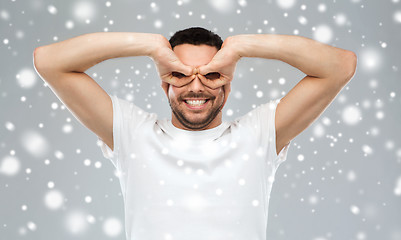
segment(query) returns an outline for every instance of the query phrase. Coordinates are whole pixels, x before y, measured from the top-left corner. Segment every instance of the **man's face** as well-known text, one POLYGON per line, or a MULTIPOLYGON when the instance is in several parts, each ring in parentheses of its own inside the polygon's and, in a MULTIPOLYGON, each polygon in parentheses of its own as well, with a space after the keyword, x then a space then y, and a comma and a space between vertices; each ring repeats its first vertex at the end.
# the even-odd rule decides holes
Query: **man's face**
MULTIPOLYGON (((168 89, 168 99, 173 113, 172 118, 172 123, 177 127, 188 130, 201 130, 213 128, 219 125, 222 117, 221 112, 224 102, 224 91, 223 87, 214 90, 204 85, 197 75, 195 79, 188 84, 181 87, 177 87, 170 85, 168 89)), ((183 64, 194 67, 199 67, 209 63, 217 52, 218 51, 216 47, 205 45, 200 45, 182 44, 175 47, 173 51, 183 64)))

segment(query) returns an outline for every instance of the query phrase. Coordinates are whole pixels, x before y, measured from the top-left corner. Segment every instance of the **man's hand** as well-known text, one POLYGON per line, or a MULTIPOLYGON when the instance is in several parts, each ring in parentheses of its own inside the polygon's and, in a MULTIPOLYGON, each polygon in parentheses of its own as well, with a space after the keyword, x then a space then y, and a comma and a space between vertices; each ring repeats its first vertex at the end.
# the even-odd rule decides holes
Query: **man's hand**
POLYGON ((220 87, 226 85, 230 84, 233 78, 236 65, 241 56, 238 54, 234 45, 233 37, 228 37, 223 43, 222 47, 216 54, 213 58, 207 65, 199 67, 198 71, 199 73, 199 77, 204 85, 208 86, 210 88, 215 89, 220 87))
POLYGON ((353 52, 327 45, 314 40, 299 36, 271 34, 245 34, 235 36, 234 40, 236 52, 242 57, 250 57, 279 60, 288 64, 298 69, 307 75, 297 84, 282 98, 277 106, 275 116, 276 146, 276 154, 278 155, 287 144, 316 120, 333 100, 341 90, 351 79, 355 72, 357 61, 356 55, 353 52))
POLYGON ((195 78, 194 69, 190 66, 184 65, 178 58, 173 51, 169 42, 164 36, 161 41, 159 46, 154 49, 150 56, 155 63, 160 77, 162 81, 162 86, 165 91, 167 90, 169 84, 173 85, 177 87, 181 87, 191 82, 195 78))

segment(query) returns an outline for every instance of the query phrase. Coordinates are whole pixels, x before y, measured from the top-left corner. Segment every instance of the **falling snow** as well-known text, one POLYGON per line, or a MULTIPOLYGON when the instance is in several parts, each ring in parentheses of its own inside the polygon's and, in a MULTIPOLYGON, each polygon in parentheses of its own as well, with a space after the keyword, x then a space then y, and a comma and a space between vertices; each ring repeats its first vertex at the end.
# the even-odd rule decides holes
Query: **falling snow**
MULTIPOLYGON (((364 240, 373 239, 401 240, 401 223, 398 215, 393 214, 401 211, 401 134, 399 126, 401 101, 399 47, 401 28, 401 0, 367 1, 363 0, 307 2, 296 0, 270 0, 258 3, 247 0, 210 0, 206 1, 180 0, 170 2, 156 1, 56 1, 40 0, 24 4, 17 0, 2 1, 0 9, 0 50, 2 73, 0 80, 0 196, 5 203, 0 210, 6 217, 0 217, 0 236, 10 239, 37 239, 73 238, 98 239, 123 238, 125 218, 121 215, 124 205, 119 179, 124 174, 102 156, 95 135, 84 126, 52 92, 49 85, 41 80, 33 64, 32 54, 36 47, 57 42, 89 32, 146 32, 159 33, 167 37, 184 26, 203 26, 214 31, 224 38, 238 34, 292 34, 307 37, 326 44, 354 51, 358 57, 357 72, 352 81, 346 84, 334 101, 307 129, 292 140, 288 160, 277 170, 276 175, 265 178, 267 184, 277 184, 271 197, 276 204, 270 206, 269 223, 277 227, 268 228, 268 236, 273 239, 304 239, 321 240, 344 239, 364 240), (334 214, 348 223, 346 231, 338 230, 328 221, 334 214), (304 224, 294 223, 293 218, 303 219, 304 224), (321 224, 321 229, 312 224, 317 221, 321 224)), ((224 119, 232 120, 269 100, 283 97, 305 76, 290 65, 280 64, 273 60, 259 62, 255 58, 238 62, 229 99, 222 112, 224 119)), ((159 86, 158 77, 152 61, 146 58, 128 58, 107 61, 85 71, 109 94, 115 94, 161 116, 171 117, 164 93, 159 86)), ((210 203, 230 194, 230 190, 218 185, 213 187, 208 198, 199 193, 204 187, 196 180, 209 176, 208 166, 191 166, 185 161, 180 160, 171 163, 181 168, 184 174, 191 177, 191 193, 180 199, 173 195, 159 204, 171 208, 181 208, 194 215, 207 211, 210 203)), ((238 194, 257 185, 244 175, 227 180, 233 182, 238 194)), ((253 211, 265 210, 265 202, 250 195, 245 207, 253 211)), ((212 156, 223 149, 211 143, 205 145, 204 154, 212 156)), ((183 136, 175 139, 174 144, 184 148, 189 146, 189 139, 183 136)), ((168 229, 159 235, 162 240, 180 239, 168 229)), ((172 186, 167 179, 155 179, 155 186, 166 189, 172 186)), ((247 164, 254 160, 251 153, 242 155, 240 160, 247 164)), ((237 165, 230 159, 226 159, 221 165, 228 169, 237 165)), ((242 148, 237 143, 227 143, 227 149, 242 148)), ((136 164, 144 172, 149 170, 149 164, 136 164)), ((167 156, 172 153, 166 147, 160 152, 167 156)), ((141 157, 132 155, 131 160, 135 163, 141 157)), ((272 171, 269 167, 253 174, 272 171)), ((292 108, 286 114, 296 113, 298 109, 292 108)))
POLYGON ((47 8, 47 9, 49 13, 54 15, 57 14, 58 10, 57 9, 54 5, 49 5, 47 8))
POLYGON ((37 79, 37 74, 30 68, 25 68, 21 70, 16 76, 17 81, 21 88, 29 88, 33 87, 36 83, 37 79))
POLYGON ((328 26, 323 24, 324 25, 321 25, 317 26, 313 36, 314 36, 314 39, 323 43, 325 43, 327 44, 331 42, 333 37, 333 33, 332 29, 328 26))
POLYGON ((361 119, 361 111, 358 107, 350 105, 345 108, 342 113, 342 118, 344 122, 345 123, 349 125, 356 125, 361 119))
POLYGON ((335 22, 338 26, 344 26, 347 22, 347 18, 345 14, 344 13, 340 13, 334 16, 335 22))
POLYGON ((51 190, 46 193, 44 199, 45 206, 51 210, 56 210, 60 208, 62 206, 63 202, 63 194, 58 190, 51 190))
POLYGON ((363 67, 363 70, 367 72, 373 72, 379 70, 382 63, 382 58, 380 53, 377 49, 371 48, 370 49, 366 49, 361 52, 360 59, 361 63, 361 67, 363 67))
POLYGON ((84 22, 85 21, 88 19, 90 20, 95 16, 96 12, 96 6, 93 2, 89 1, 78 1, 80 2, 76 2, 73 6, 73 14, 76 20, 84 22))
POLYGON ((33 130, 29 130, 24 132, 23 132, 20 138, 21 145, 23 146, 25 150, 33 156, 37 158, 43 157, 44 156, 48 153, 50 146, 50 145, 47 139, 41 134, 37 131, 33 130))
POLYGON ((224 14, 229 13, 234 10, 234 1, 232 0, 208 0, 209 4, 217 11, 224 14))
POLYGON ((15 157, 13 156, 7 156, 3 158, 0 163, 0 174, 2 174, 8 176, 13 176, 17 174, 20 171, 21 165, 20 161, 15 157))
POLYGON ((88 226, 89 228, 87 219, 85 215, 82 211, 78 210, 75 210, 71 212, 65 217, 65 225, 67 230, 73 235, 82 235, 86 230, 87 232, 88 226))
POLYGON ((397 196, 401 196, 401 176, 397 179, 394 190, 394 194, 397 196))
POLYGON ((279 7, 283 9, 287 9, 291 8, 296 4, 296 0, 276 0, 277 3, 279 7))
POLYGON ((121 234, 122 229, 122 225, 121 221, 117 218, 113 217, 106 219, 103 225, 103 230, 106 235, 110 237, 115 237, 121 234))

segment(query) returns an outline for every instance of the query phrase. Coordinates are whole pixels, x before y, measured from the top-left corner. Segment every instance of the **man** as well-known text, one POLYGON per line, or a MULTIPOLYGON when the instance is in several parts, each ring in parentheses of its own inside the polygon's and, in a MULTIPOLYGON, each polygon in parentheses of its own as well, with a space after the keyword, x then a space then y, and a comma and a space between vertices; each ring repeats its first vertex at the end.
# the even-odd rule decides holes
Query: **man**
POLYGON ((269 197, 277 168, 286 158, 291 140, 312 124, 353 76, 356 68, 356 57, 353 52, 333 47, 299 36, 259 34, 255 35, 238 35, 229 37, 223 42, 219 36, 203 28, 189 28, 175 33, 169 41, 161 35, 156 34, 115 32, 87 34, 35 49, 34 62, 37 71, 77 119, 97 135, 102 144, 101 148, 105 157, 110 159, 118 170, 125 204, 126 238, 145 240, 162 239, 195 240, 234 239, 261 240, 266 238, 269 197), (158 120, 156 114, 147 113, 132 103, 108 94, 83 71, 106 59, 130 56, 149 56, 154 60, 172 110, 172 120, 158 120), (283 61, 299 69, 307 75, 283 98, 263 104, 232 122, 223 122, 221 111, 227 100, 237 61, 243 57, 256 57, 283 61))

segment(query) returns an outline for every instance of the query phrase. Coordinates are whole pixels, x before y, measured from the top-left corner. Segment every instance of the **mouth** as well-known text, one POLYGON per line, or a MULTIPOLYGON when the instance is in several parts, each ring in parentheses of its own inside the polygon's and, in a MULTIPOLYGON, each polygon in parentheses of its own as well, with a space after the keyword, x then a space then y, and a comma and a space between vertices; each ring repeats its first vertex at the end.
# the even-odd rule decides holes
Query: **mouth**
POLYGON ((184 99, 183 101, 188 108, 193 109, 200 110, 198 109, 203 109, 208 103, 210 99, 184 99))

